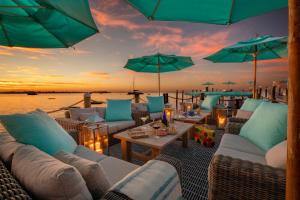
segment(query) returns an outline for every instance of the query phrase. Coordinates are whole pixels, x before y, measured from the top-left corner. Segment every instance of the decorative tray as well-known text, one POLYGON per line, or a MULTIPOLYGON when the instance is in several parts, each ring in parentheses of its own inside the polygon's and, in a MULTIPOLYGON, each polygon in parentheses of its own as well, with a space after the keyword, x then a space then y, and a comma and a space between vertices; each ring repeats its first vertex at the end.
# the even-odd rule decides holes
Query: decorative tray
POLYGON ((134 139, 145 138, 149 137, 148 133, 143 130, 140 128, 136 128, 128 130, 128 135, 132 138, 134 139))

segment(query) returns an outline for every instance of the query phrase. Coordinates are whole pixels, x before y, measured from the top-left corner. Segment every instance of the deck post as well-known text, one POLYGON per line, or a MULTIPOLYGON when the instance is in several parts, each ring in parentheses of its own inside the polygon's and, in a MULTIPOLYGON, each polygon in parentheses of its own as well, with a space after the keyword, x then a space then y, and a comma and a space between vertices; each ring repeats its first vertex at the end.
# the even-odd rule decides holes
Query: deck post
POLYGON ((178 93, 179 93, 177 89, 176 91, 176 110, 178 110, 178 93))
POLYGON ((135 103, 139 103, 140 99, 140 94, 136 93, 135 92, 134 97, 135 103))
POLYGON ((184 100, 184 90, 182 90, 182 94, 181 101, 183 104, 184 100))
POLYGON ((272 90, 272 98, 271 96, 272 101, 275 101, 276 99, 276 85, 273 85, 272 90))
POLYGON ((289 32, 288 41, 289 49, 288 53, 289 55, 288 84, 289 96, 288 110, 289 108, 288 117, 288 130, 287 169, 286 196, 286 200, 296 200, 300 199, 300 171, 299 173, 300 165, 300 104, 299 105, 300 97, 300 33, 300 0, 289 0, 289 32))
POLYGON ((168 94, 169 93, 163 93, 164 103, 165 104, 169 103, 168 94))
POLYGON ((266 86, 265 91, 265 98, 268 98, 268 88, 266 86))
POLYGON ((193 96, 194 90, 192 90, 192 97, 191 98, 193 104, 194 101, 194 94, 193 96))
POLYGON ((84 108, 90 108, 91 106, 91 95, 88 91, 87 93, 84 93, 84 108))

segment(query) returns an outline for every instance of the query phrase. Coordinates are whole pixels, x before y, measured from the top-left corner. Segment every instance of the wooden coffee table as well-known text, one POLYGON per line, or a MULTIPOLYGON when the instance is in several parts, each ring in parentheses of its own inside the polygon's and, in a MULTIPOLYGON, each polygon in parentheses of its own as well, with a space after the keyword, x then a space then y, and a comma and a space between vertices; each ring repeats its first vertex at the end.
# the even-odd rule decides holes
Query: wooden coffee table
POLYGON ((192 117, 188 116, 188 117, 183 116, 181 117, 174 117, 174 121, 175 120, 187 123, 197 124, 203 121, 204 121, 205 125, 206 123, 207 125, 208 117, 211 116, 211 112, 201 112, 201 113, 192 117))
MULTIPOLYGON (((122 158, 122 159, 127 161, 131 161, 132 156, 133 157, 139 160, 145 161, 145 162, 156 157, 158 155, 159 155, 162 149, 169 144, 179 138, 182 138, 182 147, 187 148, 190 131, 193 127, 193 124, 185 123, 176 121, 174 124, 175 124, 177 134, 173 135, 169 135, 157 138, 156 137, 151 135, 150 137, 146 138, 134 139, 129 136, 127 131, 122 132, 114 135, 114 137, 121 140, 122 158), (143 153, 139 153, 132 150, 131 145, 133 144, 137 144, 145 146, 150 148, 150 152, 148 151, 147 151, 143 153)), ((146 126, 150 126, 148 125, 143 125, 146 126)))

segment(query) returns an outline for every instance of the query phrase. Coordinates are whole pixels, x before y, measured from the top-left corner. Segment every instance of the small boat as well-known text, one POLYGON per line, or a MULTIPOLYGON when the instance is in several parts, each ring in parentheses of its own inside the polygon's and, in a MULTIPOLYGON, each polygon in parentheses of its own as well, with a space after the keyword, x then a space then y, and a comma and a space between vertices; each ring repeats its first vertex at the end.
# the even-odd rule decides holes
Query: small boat
POLYGON ((57 99, 54 97, 50 97, 47 99, 52 100, 57 99))
POLYGON ((140 95, 145 94, 141 91, 137 90, 134 90, 130 91, 126 94, 131 95, 135 95, 139 94, 140 95))
POLYGON ((92 100, 91 103, 92 104, 103 104, 105 102, 101 101, 92 100))
POLYGON ((29 91, 28 90, 27 95, 38 95, 38 93, 34 91, 29 91))

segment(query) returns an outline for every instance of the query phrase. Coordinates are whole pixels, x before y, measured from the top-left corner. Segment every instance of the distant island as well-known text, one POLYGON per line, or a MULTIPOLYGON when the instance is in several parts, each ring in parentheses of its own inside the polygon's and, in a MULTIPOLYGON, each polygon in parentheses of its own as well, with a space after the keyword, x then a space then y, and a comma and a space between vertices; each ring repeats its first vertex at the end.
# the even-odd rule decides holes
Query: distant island
MULTIPOLYGON (((55 94, 72 93, 86 93, 82 91, 0 91, 0 94, 55 94)), ((107 93, 112 93, 109 91, 88 91, 91 93, 98 93, 102 94, 107 93)))

